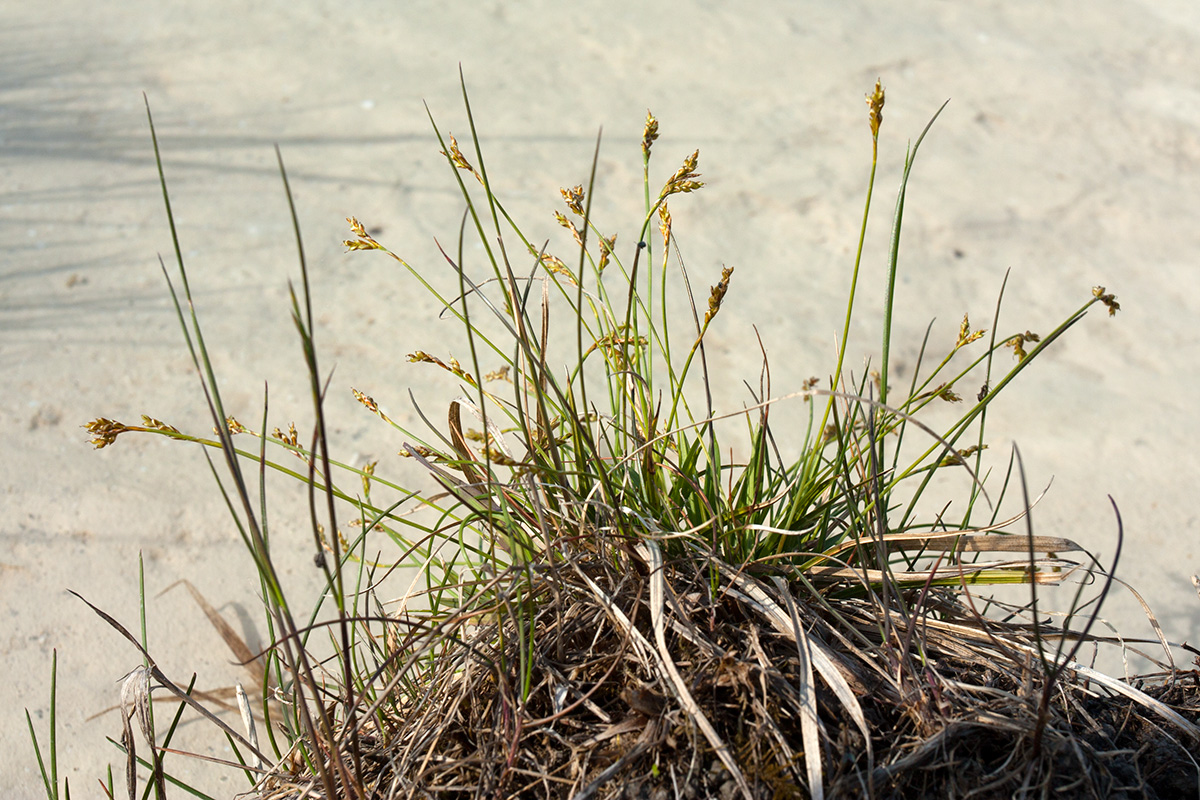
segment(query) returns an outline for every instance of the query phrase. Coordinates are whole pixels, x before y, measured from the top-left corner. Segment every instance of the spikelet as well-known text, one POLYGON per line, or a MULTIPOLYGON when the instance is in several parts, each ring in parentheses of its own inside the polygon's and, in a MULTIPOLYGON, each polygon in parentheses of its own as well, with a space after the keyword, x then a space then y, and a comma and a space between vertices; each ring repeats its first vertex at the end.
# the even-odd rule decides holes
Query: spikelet
POLYGON ((659 196, 660 200, 674 194, 694 192, 703 186, 703 182, 696 180, 700 174, 695 171, 698 163, 699 150, 697 150, 686 158, 683 164, 665 184, 659 196))
POLYGON ((533 245, 529 245, 529 252, 538 258, 543 268, 549 272, 562 277, 573 286, 577 285, 574 277, 564 262, 560 259, 552 255, 538 251, 533 245))
POLYGON ((644 159, 648 160, 653 143, 658 139, 658 121, 648 109, 643 133, 642 148, 644 159))
POLYGON ((873 138, 877 140, 880 126, 882 121, 882 112, 885 102, 885 94, 880 81, 877 80, 874 90, 871 94, 866 95, 866 101, 869 107, 869 120, 873 138))
POLYGON ((365 497, 369 498, 371 486, 371 479, 374 474, 378 461, 371 461, 364 465, 361 478, 365 497))
POLYGON ((1093 296, 1103 303, 1107 306, 1110 317, 1115 316, 1115 313, 1120 309, 1120 305, 1116 300, 1114 295, 1110 293, 1106 293, 1105 287, 1101 286, 1097 286, 1093 288, 1093 296))
POLYGON ((554 212, 557 222, 571 233, 577 244, 583 246, 583 241, 579 231, 572 221, 559 211, 554 212))
POLYGON ((422 351, 418 350, 408 355, 407 360, 413 363, 432 363, 452 373, 472 386, 479 386, 473 376, 462 368, 460 363, 454 357, 450 357, 449 364, 422 351))
POLYGON ((961 396, 954 392, 951 384, 943 383, 934 389, 918 395, 915 399, 919 400, 934 397, 939 398, 947 402, 961 402, 961 396))
POLYGON ((484 382, 502 381, 512 383, 512 380, 509 374, 511 369, 509 365, 505 365, 498 369, 484 374, 484 382))
POLYGON ((1014 355, 1019 361, 1023 361, 1028 354, 1023 346, 1028 342, 1040 342, 1040 336, 1028 330, 1022 334, 1017 334, 1005 342, 1005 346, 1011 347, 1014 351, 1014 355))
POLYGON ((284 443, 293 447, 299 447, 298 435, 294 423, 289 423, 288 431, 285 434, 280 428, 276 427, 272 433, 272 437, 284 443))
POLYGON ((719 310, 724 297, 728 289, 729 281, 734 270, 734 267, 727 267, 722 269, 722 276, 719 282, 710 289, 710 297, 708 303, 708 310, 705 316, 705 326, 715 317, 719 310))
POLYGON ((659 227, 663 241, 663 264, 667 263, 669 256, 672 222, 671 214, 665 199, 659 207, 658 213, 660 222, 659 227))
POLYGON ((148 429, 157 430, 169 433, 180 434, 180 431, 176 428, 158 420, 145 415, 141 415, 144 424, 148 429))
POLYGON ((964 314, 954 349, 960 348, 977 340, 987 332, 983 329, 976 331, 970 331, 969 315, 964 314))
POLYGON ((105 418, 98 418, 82 426, 95 437, 89 441, 95 449, 100 449, 113 443, 120 434, 130 430, 129 427, 117 421, 105 418))
POLYGON ((344 240, 343 244, 349 251, 362 250, 384 250, 383 246, 378 243, 374 238, 369 235, 360 221, 354 217, 348 217, 347 219, 352 231, 357 238, 354 240, 344 240))
POLYGON ((607 265, 614 250, 617 234, 614 234, 609 238, 599 237, 600 259, 598 267, 598 271, 602 273, 607 265))
POLYGON ((569 189, 563 188, 559 188, 565 203, 570 211, 580 217, 584 215, 583 205, 584 197, 584 190, 581 184, 569 189))
POLYGON ((484 185, 483 178, 467 160, 463 155, 456 139, 452 134, 449 134, 450 152, 443 151, 439 151, 443 156, 447 157, 456 168, 466 171, 473 175, 480 184, 484 185))
POLYGON ((973 445, 967 448, 961 450, 957 450, 949 454, 941 460, 940 466, 952 466, 965 464, 965 459, 983 450, 989 449, 987 444, 981 445, 973 445))

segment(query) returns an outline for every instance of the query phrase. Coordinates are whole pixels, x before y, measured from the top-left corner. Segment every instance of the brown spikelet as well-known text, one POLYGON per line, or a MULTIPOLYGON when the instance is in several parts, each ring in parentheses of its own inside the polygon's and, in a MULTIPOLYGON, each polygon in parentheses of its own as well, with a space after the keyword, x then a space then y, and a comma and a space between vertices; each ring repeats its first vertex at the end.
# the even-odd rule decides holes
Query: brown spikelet
POLYGON ((276 426, 272 433, 272 437, 284 443, 293 447, 299 447, 298 435, 294 423, 289 423, 289 427, 286 433, 276 426))
POLYGON ((559 224, 570 232, 577 243, 582 246, 583 242, 579 231, 572 221, 568 219, 562 212, 554 211, 555 217, 559 224))
POLYGON ((379 407, 373 398, 352 387, 351 390, 354 398, 370 411, 387 423, 396 425, 379 407))
POLYGON ((412 458, 414 453, 429 460, 446 460, 437 452, 423 445, 408 445, 412 452, 407 449, 398 452, 398 455, 405 458, 412 458))
POLYGON ((549 272, 564 277, 568 283, 573 286, 577 285, 571 272, 564 262, 555 256, 545 253, 539 251, 530 244, 529 250, 532 254, 538 257, 542 267, 549 272))
POLYGON ((95 437, 89 441, 95 449, 100 449, 113 443, 120 434, 131 429, 122 423, 106 418, 98 418, 82 426, 95 437))
POLYGON ((560 188, 564 201, 570 211, 578 216, 584 216, 583 204, 584 198, 584 190, 581 184, 568 189, 566 188, 560 188))
POLYGON ((964 314, 954 349, 960 348, 979 339, 985 334, 986 330, 970 331, 969 315, 964 314))
POLYGON ((703 182, 695 180, 700 175, 695 171, 698 164, 699 151, 697 150, 686 158, 683 164, 677 171, 666 183, 660 193, 660 199, 679 193, 688 193, 697 190, 703 186, 703 182))
POLYGON ((705 324, 707 325, 718 312, 724 297, 727 291, 730 278, 734 270, 734 267, 727 267, 722 269, 722 276, 719 282, 710 289, 710 296, 708 304, 708 310, 705 316, 705 324))
POLYGON ((648 159, 653 143, 658 139, 658 121, 648 109, 643 133, 642 148, 644 159, 648 159))
POLYGON ((356 400, 357 400, 369 410, 374 413, 378 413, 378 406, 372 397, 369 396, 352 387, 352 393, 356 400))
POLYGON ((965 459, 983 450, 989 449, 987 444, 981 445, 973 445, 967 448, 961 450, 957 450, 944 457, 940 463, 941 466, 948 466, 961 465, 965 464, 965 459))
POLYGON ((617 238, 617 234, 613 234, 610 238, 600 237, 599 241, 600 255, 600 260, 598 265, 598 269, 601 273, 605 269, 615 248, 615 242, 617 238))
POLYGON ((1040 342, 1040 336, 1028 330, 1022 334, 1017 334, 1008 340, 1004 345, 1012 348, 1015 356, 1019 361, 1023 361, 1028 354, 1023 346, 1028 342, 1040 342))
POLYGON ((443 156, 447 157, 456 168, 466 171, 473 175, 480 184, 484 184, 482 177, 466 159, 461 150, 455 137, 449 133, 450 152, 443 151, 439 151, 443 156))
POLYGON ((419 350, 412 353, 407 356, 407 361, 414 363, 432 363, 453 374, 473 386, 477 385, 474 377, 463 368, 456 358, 451 357, 447 363, 436 357, 419 350))
POLYGON ((954 392, 951 385, 945 383, 940 385, 933 391, 933 395, 947 402, 961 402, 961 396, 954 392))
POLYGON ((1097 286, 1093 288, 1093 296, 1107 306, 1110 317, 1115 316, 1115 313, 1120 309, 1120 305, 1116 300, 1114 294, 1106 293, 1105 287, 1101 286, 1097 286))

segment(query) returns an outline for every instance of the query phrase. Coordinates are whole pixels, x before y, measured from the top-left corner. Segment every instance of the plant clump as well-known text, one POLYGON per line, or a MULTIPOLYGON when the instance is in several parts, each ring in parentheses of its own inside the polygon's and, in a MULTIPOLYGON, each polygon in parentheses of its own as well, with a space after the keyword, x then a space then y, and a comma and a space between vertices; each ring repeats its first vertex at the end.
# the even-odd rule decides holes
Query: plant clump
MULTIPOLYGON (((827 376, 775 396, 765 354, 759 384, 742 410, 719 414, 704 343, 738 289, 733 265, 706 280, 708 298, 697 301, 677 248, 669 202, 701 189, 698 150, 660 183, 650 178, 660 122, 648 112, 641 140, 645 209, 630 238, 592 217, 595 162, 589 182, 565 189, 553 220, 570 234, 575 252, 563 257, 527 238, 500 201, 476 137, 470 159, 453 136, 434 130, 466 204, 465 228, 487 255, 482 273, 445 254, 459 292, 449 297, 351 217, 347 248, 392 257, 437 298, 465 335, 461 357, 415 350, 408 361, 444 371, 461 389, 423 432, 406 429, 357 388, 354 398, 396 432, 396 450, 426 470, 432 488, 410 490, 329 457, 306 264, 291 303, 314 393, 312 446, 295 431, 255 432, 226 413, 207 357, 181 260, 184 302, 171 290, 214 417, 214 436, 194 436, 146 416, 141 427, 100 418, 86 426, 98 448, 133 430, 199 443, 220 453, 231 476, 237 523, 261 576, 270 648, 241 658, 256 670, 259 694, 240 731, 215 718, 259 798, 745 798, 826 797, 1195 796, 1200 779, 1192 754, 1200 744, 1200 673, 1179 670, 1163 637, 1163 674, 1146 684, 1114 679, 1083 664, 1081 646, 1104 641, 1090 631, 1117 565, 1100 565, 1069 538, 1034 533, 1018 453, 1008 459, 999 488, 985 489, 988 408, 1012 381, 1098 302, 1115 314, 1116 298, 1100 286, 1052 332, 1001 334, 963 323, 940 361, 922 358, 907 387, 898 386, 888 362, 904 193, 924 131, 909 149, 893 224, 881 364, 857 377, 844 364, 870 202, 868 195, 836 363, 827 376), (243 469, 276 468, 298 477, 313 493, 313 548, 327 583, 323 604, 303 622, 286 598, 243 469), (1056 618, 1039 605, 1038 587, 1066 581, 1080 584, 1070 610, 1056 618), (779 443, 771 415, 786 402, 808 419, 803 442, 779 443), (989 584, 1027 584, 1030 604, 1014 608, 987 597, 989 584), (925 511, 937 476, 953 478, 962 494, 932 515, 925 511), (380 586, 399 580, 401 566, 418 575, 398 601, 383 601, 380 586), (953 423, 935 428, 926 409, 935 402, 962 409, 953 423), (669 317, 667 296, 680 291, 691 304, 691 320, 669 317), (304 464, 298 471, 266 456, 268 446, 283 447, 304 464), (379 538, 401 554, 388 565, 369 560, 379 538), (333 657, 323 661, 303 642, 319 631, 333 657), (999 509, 1013 495, 1020 508, 1006 517, 999 509)), ((146 646, 128 634, 146 660, 129 692, 148 698, 153 685, 166 685, 146 646)), ((885 95, 879 83, 868 97, 873 184, 885 95)), ((155 786, 160 786, 166 743, 149 735, 155 786)), ((125 748, 133 765, 133 731, 126 725, 125 748)))

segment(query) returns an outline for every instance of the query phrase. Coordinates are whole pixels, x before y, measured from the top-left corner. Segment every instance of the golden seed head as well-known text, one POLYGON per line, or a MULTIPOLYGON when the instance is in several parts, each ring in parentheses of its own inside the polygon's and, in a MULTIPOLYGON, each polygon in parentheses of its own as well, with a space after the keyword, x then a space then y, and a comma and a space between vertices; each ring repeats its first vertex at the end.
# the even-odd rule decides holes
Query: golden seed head
POLYGON ((648 109, 643 134, 642 147, 644 158, 648 159, 652 145, 658 139, 658 121, 648 109))
POLYGON ((882 112, 885 102, 885 94, 880 81, 877 80, 874 91, 866 96, 866 101, 869 107, 869 117, 872 134, 874 138, 878 137, 879 130, 882 119, 882 112))
POLYGON ((660 231, 663 237, 665 247, 669 245, 671 232, 672 218, 667 204, 665 201, 660 205, 658 213, 660 220, 660 231))
POLYGON ((299 447, 298 434, 293 423, 289 423, 288 431, 285 433, 277 427, 272 431, 272 437, 284 443, 293 447, 299 447))
POLYGON ((584 190, 581 184, 568 189, 564 188, 560 188, 560 192, 569 210, 580 217, 584 215, 583 205, 584 197, 584 190))
POLYGON ((95 449, 100 449, 115 442, 118 435, 129 430, 124 424, 107 418, 99 418, 87 423, 83 427, 96 438, 89 440, 95 449))
POLYGON ((965 314, 961 324, 955 346, 956 349, 962 347, 975 341, 982 337, 986 331, 982 329, 977 331, 970 331, 969 315, 965 314))
POLYGON ((703 182, 695 180, 700 175, 695 171, 697 166, 699 151, 697 150, 686 158, 683 164, 677 171, 666 183, 660 194, 661 199, 673 194, 691 192, 697 190, 703 186, 703 182))
POLYGON ((373 413, 378 413, 378 407, 373 398, 352 387, 352 392, 354 397, 369 410, 373 413))
POLYGON ((375 250, 383 248, 375 239, 368 234, 365 228, 357 218, 353 217, 348 217, 347 219, 352 231, 358 238, 355 240, 344 240, 343 244, 349 251, 360 250, 375 250))

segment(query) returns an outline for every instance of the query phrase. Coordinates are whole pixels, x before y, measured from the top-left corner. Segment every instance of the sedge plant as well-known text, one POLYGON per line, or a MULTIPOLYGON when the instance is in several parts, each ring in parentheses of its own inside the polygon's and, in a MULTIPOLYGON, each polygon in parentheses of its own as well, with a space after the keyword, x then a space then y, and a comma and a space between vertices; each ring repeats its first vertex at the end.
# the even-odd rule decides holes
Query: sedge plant
MULTIPOLYGON (((256 681, 256 708, 243 704, 243 731, 214 717, 256 797, 616 797, 632 791, 758 796, 892 795, 929 778, 928 759, 948 753, 964 719, 1018 743, 1037 735, 1023 771, 1012 769, 1012 788, 1048 780, 1075 739, 1065 713, 1078 683, 1133 699, 1186 740, 1200 727, 1139 690, 1084 667, 1060 644, 1093 638, 1089 632, 1028 617, 987 615, 982 589, 991 583, 1048 584, 1105 573, 1069 537, 1034 535, 1025 512, 999 514, 1013 468, 993 498, 986 489, 987 410, 1017 376, 1096 305, 1117 312, 1115 296, 1098 286, 1050 334, 996 333, 974 328, 968 316, 936 364, 922 356, 907 388, 888 371, 905 192, 925 132, 909 148, 892 225, 881 358, 877 373, 851 374, 845 360, 871 204, 885 96, 879 83, 867 97, 872 148, 870 179, 836 361, 827 376, 773 396, 765 356, 759 389, 735 412, 717 410, 705 340, 738 290, 734 266, 706 278, 698 298, 675 242, 672 211, 702 187, 698 150, 656 180, 659 121, 648 112, 641 138, 644 209, 622 230, 592 214, 599 145, 587 183, 564 188, 554 218, 573 243, 561 254, 527 236, 505 207, 486 163, 464 82, 469 148, 429 120, 465 207, 458 243, 439 265, 413 266, 351 216, 347 249, 393 260, 436 299, 464 334, 459 353, 412 351, 413 368, 445 371, 460 388, 437 412, 416 408, 426 427, 416 431, 392 419, 366 390, 349 389, 392 433, 398 454, 419 464, 430 480, 425 487, 401 487, 375 471, 334 460, 329 448, 308 273, 298 226, 300 285, 292 291, 292 314, 311 384, 314 420, 308 435, 270 427, 266 400, 256 432, 226 410, 206 351, 159 162, 181 286, 170 290, 216 426, 216 436, 190 434, 148 416, 135 426, 100 417, 86 426, 98 449, 133 431, 201 444, 223 461, 228 478, 219 482, 260 577, 270 647, 262 653, 238 652, 256 681), (323 570, 326 592, 306 615, 293 606, 274 566, 263 477, 268 469, 291 475, 308 487, 314 559, 323 570), (808 419, 802 441, 779 444, 770 418, 786 402, 808 419), (963 487, 959 503, 929 516, 924 501, 940 475, 963 487), (926 421, 934 403, 963 408, 951 425, 926 421), (434 270, 448 270, 458 291, 439 291, 434 270), (467 264, 468 243, 480 245, 483 266, 467 264), (672 312, 679 296, 691 305, 690 318, 672 312), (406 587, 389 602, 380 586, 406 587), (397 555, 381 562, 381 541, 397 555)), ((143 648, 142 695, 168 682, 143 648)))

